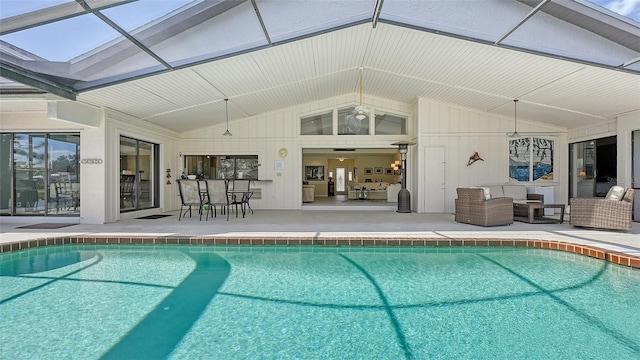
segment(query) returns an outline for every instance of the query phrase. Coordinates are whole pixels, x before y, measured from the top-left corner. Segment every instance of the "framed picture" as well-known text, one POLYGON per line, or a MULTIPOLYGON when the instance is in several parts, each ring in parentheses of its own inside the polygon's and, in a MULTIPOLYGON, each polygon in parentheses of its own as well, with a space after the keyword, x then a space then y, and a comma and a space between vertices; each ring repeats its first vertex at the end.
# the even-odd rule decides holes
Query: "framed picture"
POLYGON ((374 171, 376 175, 377 174, 381 174, 379 175, 383 174, 383 168, 381 167, 375 167, 374 171))
POLYGON ((284 170, 285 166, 284 160, 274 160, 274 169, 277 170, 284 170))
POLYGON ((324 166, 305 166, 305 179, 311 181, 323 181, 324 179, 324 166))
POLYGON ((393 168, 385 168, 385 175, 394 175, 394 171, 393 168))
POLYGON ((373 174, 373 168, 364 168, 365 175, 369 175, 373 174))

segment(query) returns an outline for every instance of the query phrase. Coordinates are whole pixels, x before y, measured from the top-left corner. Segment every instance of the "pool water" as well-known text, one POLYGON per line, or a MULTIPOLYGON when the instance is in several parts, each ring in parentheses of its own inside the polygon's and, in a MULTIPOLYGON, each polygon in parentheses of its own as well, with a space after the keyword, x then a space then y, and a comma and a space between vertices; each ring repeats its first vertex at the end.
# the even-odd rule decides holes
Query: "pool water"
POLYGON ((71 245, 0 254, 0 359, 440 359, 511 359, 518 358, 567 359, 640 358, 640 271, 577 255, 544 249, 502 248, 270 247, 255 247, 71 245))

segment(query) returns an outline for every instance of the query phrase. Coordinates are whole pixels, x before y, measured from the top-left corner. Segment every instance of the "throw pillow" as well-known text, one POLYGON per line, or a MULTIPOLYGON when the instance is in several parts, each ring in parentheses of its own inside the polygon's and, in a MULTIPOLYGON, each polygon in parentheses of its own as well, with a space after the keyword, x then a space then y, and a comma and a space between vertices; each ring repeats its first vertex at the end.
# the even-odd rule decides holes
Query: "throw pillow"
POLYGON ((625 188, 621 186, 614 186, 609 189, 609 190, 605 198, 605 199, 610 200, 618 201, 622 200, 623 197, 625 193, 625 188))
POLYGON ((503 185, 504 196, 507 197, 513 198, 515 200, 527 200, 527 191, 525 186, 521 185, 503 185))

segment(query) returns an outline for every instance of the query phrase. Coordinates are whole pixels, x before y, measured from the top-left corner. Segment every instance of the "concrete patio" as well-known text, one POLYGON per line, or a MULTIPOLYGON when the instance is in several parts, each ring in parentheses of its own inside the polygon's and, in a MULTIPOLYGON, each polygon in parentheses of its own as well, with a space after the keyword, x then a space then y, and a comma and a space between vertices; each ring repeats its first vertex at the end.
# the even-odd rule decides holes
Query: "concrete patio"
POLYGON ((178 211, 164 213, 169 216, 157 219, 140 219, 124 220, 109 224, 95 225, 78 224, 78 218, 10 218, 0 218, 0 243, 7 252, 6 244, 27 243, 32 240, 68 237, 118 238, 129 237, 162 238, 171 237, 177 238, 206 237, 233 239, 290 238, 311 239, 357 239, 380 240, 388 239, 423 240, 441 240, 440 245, 452 240, 511 240, 534 240, 563 243, 591 247, 640 259, 640 223, 635 222, 630 231, 611 231, 577 228, 570 225, 567 216, 563 224, 532 224, 517 222, 509 226, 485 227, 456 223, 452 214, 437 214, 399 213, 387 209, 362 211, 350 210, 315 210, 311 211, 285 210, 257 210, 243 218, 232 213, 229 220, 220 214, 215 218, 199 221, 197 214, 178 221, 178 211), (53 222, 77 224, 57 229, 25 229, 21 226, 53 222))

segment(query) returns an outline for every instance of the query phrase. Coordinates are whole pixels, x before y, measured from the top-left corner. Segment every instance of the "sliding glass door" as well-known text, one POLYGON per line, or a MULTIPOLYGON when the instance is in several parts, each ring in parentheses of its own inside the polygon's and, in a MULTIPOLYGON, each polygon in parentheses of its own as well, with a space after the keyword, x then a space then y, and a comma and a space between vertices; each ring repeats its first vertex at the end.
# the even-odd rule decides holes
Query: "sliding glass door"
POLYGON ((159 200, 159 178, 158 151, 159 145, 123 136, 120 136, 120 208, 121 212, 125 212, 157 207, 159 200))
POLYGON ((0 193, 0 215, 67 215, 78 216, 80 211, 79 170, 80 136, 73 133, 6 133, 0 135, 0 193))
POLYGON ((570 144, 570 197, 604 197, 612 186, 617 185, 617 144, 616 137, 609 137, 570 144))
POLYGON ((0 134, 0 215, 11 215, 12 211, 12 200, 13 186, 12 167, 11 167, 13 155, 13 134, 0 134))
POLYGON ((632 155, 631 153, 632 161, 632 188, 635 189, 634 197, 634 210, 633 219, 636 221, 640 221, 640 130, 636 130, 632 132, 632 155))

